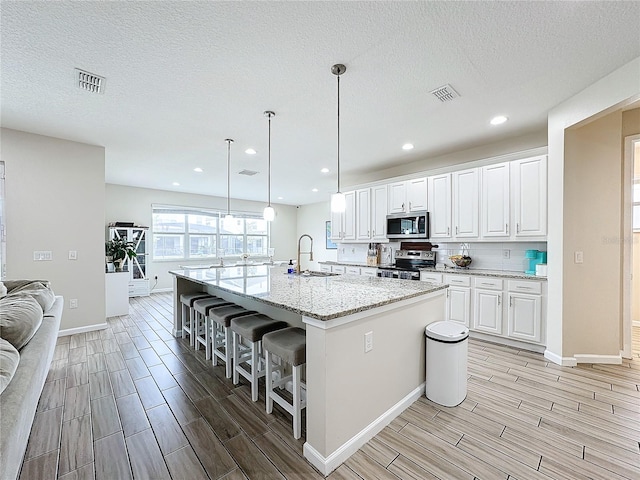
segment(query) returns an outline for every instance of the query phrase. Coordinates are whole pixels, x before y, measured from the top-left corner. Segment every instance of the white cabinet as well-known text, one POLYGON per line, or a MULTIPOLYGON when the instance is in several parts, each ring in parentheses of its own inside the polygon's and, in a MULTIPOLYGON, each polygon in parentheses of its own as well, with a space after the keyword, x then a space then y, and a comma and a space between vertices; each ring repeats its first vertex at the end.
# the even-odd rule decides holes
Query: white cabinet
POLYGON ((375 277, 377 276, 377 268, 371 267, 361 267, 360 270, 360 275, 364 276, 375 277))
POLYGON ((106 317, 129 315, 129 272, 114 272, 105 274, 105 288, 106 310, 106 317))
POLYGON ((500 335, 502 334, 502 299, 503 295, 502 291, 485 290, 476 288, 474 291, 474 315, 473 328, 478 331, 500 335))
POLYGON ((347 274, 356 275, 360 275, 361 273, 361 267, 347 266, 345 268, 345 273, 347 274))
POLYGON ((462 323, 468 327, 470 318, 471 301, 470 276, 457 275, 444 275, 444 283, 450 285, 447 291, 446 306, 446 319, 462 323))
POLYGON ((365 188, 356 191, 356 236, 357 240, 371 240, 371 189, 365 188))
POLYGON ((109 227, 108 232, 109 239, 120 238, 128 241, 133 242, 136 256, 132 258, 126 258, 122 268, 129 273, 129 283, 128 287, 129 297, 142 296, 148 296, 150 293, 150 285, 147 276, 147 239, 148 227, 109 227))
POLYGON ((332 266, 330 265, 324 264, 320 264, 320 270, 321 272, 330 273, 332 272, 332 266))
POLYGON ((402 213, 425 210, 427 209, 427 178, 418 178, 406 181, 393 183, 388 186, 388 213, 402 213))
POLYGON ((378 242, 382 241, 387 242, 386 233, 386 219, 388 206, 387 203, 387 185, 381 185, 371 188, 371 215, 372 231, 371 240, 378 242))
POLYGON ((346 269, 347 268, 343 265, 332 265, 331 269, 332 273, 343 274, 345 273, 346 269))
POLYGON ((451 182, 451 173, 434 176, 428 178, 428 208, 430 216, 430 238, 447 239, 452 237, 452 205, 451 182))
POLYGON ((547 233, 547 156, 542 156, 519 160, 511 163, 511 181, 513 212, 513 221, 515 225, 515 238, 545 237, 547 233))
POLYGON ((369 242, 373 241, 378 242, 387 242, 386 233, 387 197, 387 185, 373 187, 357 190, 355 199, 356 205, 355 209, 356 215, 356 240, 369 242))
POLYGON ((332 227, 331 236, 331 240, 336 241, 349 241, 356 240, 356 191, 344 192, 345 198, 345 211, 341 213, 331 212, 331 223, 332 227))
POLYGON ((422 271, 420 273, 420 280, 435 283, 443 283, 443 274, 438 273, 434 273, 422 271))
POLYGON ((481 171, 482 193, 482 234, 483 238, 492 237, 509 237, 510 209, 510 163, 503 163, 482 167, 481 171))
POLYGON ((540 282, 516 281, 510 281, 508 285, 508 329, 507 336, 514 338, 539 343, 542 338, 542 305, 541 286, 540 282))
POLYGON ((476 168, 455 172, 453 172, 453 195, 454 237, 457 239, 467 239, 478 238, 479 234, 479 170, 476 168))

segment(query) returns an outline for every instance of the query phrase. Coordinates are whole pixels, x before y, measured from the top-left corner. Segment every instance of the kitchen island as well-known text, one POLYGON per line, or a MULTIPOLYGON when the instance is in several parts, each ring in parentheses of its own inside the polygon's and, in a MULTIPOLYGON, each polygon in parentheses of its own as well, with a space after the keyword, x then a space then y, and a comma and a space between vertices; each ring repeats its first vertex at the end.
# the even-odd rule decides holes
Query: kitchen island
POLYGON ((344 275, 332 276, 289 275, 282 267, 263 266, 239 266, 201 270, 179 270, 170 272, 174 278, 174 336, 181 335, 181 321, 180 294, 205 291, 248 308, 306 329, 307 347, 306 379, 307 387, 307 428, 304 456, 325 475, 337 467, 399 414, 424 392, 425 370, 425 327, 430 323, 443 319, 446 285, 415 281, 344 275), (369 351, 365 352, 365 335, 371 338, 369 351))

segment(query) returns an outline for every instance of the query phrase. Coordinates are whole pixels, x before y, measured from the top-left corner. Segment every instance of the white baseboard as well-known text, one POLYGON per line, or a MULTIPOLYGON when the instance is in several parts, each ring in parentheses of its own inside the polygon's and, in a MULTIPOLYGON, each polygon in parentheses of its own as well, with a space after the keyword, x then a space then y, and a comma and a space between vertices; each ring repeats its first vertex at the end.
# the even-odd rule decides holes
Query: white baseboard
POLYGON ((150 293, 161 293, 172 292, 173 290, 172 286, 168 288, 159 288, 151 289, 150 293))
POLYGON ((80 333, 84 333, 93 331, 106 329, 108 327, 107 323, 100 323, 102 324, 89 325, 91 326, 78 327, 69 329, 59 330, 58 337, 66 336, 80 333))
POLYGON ((622 364, 622 359, 621 355, 607 355, 585 354, 574 354, 574 357, 578 363, 608 364, 622 364))
POLYGON ((420 397, 426 391, 424 382, 379 417, 332 453, 327 458, 322 455, 306 441, 303 447, 303 451, 304 457, 324 475, 328 475, 345 461, 360 448, 376 435, 394 419, 420 397))
POLYGON ((572 357, 562 357, 548 350, 544 350, 544 357, 549 360, 558 365, 571 367, 575 367, 577 364, 576 358, 572 357))

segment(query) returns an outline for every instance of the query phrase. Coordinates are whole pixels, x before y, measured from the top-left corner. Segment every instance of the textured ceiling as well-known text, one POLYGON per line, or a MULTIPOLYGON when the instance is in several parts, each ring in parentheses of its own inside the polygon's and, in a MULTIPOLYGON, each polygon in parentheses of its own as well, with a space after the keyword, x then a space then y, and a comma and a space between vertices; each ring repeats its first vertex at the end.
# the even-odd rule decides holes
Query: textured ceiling
POLYGON ((338 61, 348 66, 341 80, 341 163, 344 182, 356 183, 358 175, 543 129, 550 109, 640 54, 640 2, 346 2, 9 2, 1 1, 1 118, 3 126, 106 147, 106 180, 110 183, 226 196, 226 137, 233 137, 231 197, 264 201, 267 195, 267 121, 262 112, 268 109, 277 112, 272 122, 272 197, 277 203, 304 204, 327 199, 336 186, 336 81, 329 68, 338 61), (74 87, 74 67, 107 77, 104 95, 92 95, 74 87), (440 103, 428 92, 449 82, 462 96, 449 103, 440 103), (488 125, 490 117, 505 113, 511 120, 498 128, 488 125), (259 171, 254 177, 237 176, 242 168, 259 171), (408 153, 399 148, 408 141, 416 147, 408 153), (259 153, 250 157, 243 151, 253 146, 259 153), (322 166, 332 171, 321 175, 322 166))

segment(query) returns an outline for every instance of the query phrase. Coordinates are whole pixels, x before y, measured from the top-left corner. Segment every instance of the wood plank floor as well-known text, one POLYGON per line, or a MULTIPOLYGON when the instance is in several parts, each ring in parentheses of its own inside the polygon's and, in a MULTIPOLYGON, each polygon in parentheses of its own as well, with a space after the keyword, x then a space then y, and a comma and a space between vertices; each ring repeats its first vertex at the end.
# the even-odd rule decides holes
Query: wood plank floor
MULTIPOLYGON (((290 417, 276 406, 274 415, 265 414, 263 392, 258 403, 251 403, 248 385, 244 380, 236 387, 224 377, 224 367, 214 367, 204 359, 204 351, 193 352, 185 341, 171 337, 172 294, 162 293, 131 299, 129 316, 109 318, 107 330, 60 338, 39 405, 20 478, 24 480, 75 479, 314 479, 323 477, 301 456, 304 437, 298 441, 292 438, 290 417)), ((575 368, 561 367, 546 361, 541 355, 476 340, 470 340, 468 397, 458 408, 443 408, 422 397, 327 478, 337 480, 368 479, 640 479, 640 328, 633 329, 634 358, 619 365, 581 365, 575 368)))

